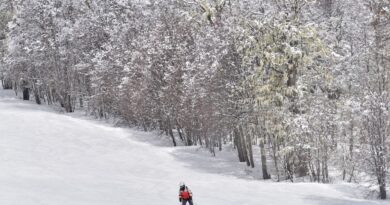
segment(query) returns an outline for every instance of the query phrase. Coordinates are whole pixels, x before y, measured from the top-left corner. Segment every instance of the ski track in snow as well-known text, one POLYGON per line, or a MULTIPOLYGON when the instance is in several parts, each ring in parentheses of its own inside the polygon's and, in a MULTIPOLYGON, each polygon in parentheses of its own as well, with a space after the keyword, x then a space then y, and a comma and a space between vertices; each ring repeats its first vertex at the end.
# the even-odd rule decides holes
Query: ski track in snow
POLYGON ((194 161, 190 158, 177 157, 177 154, 183 152, 183 148, 173 148, 154 145, 143 139, 150 139, 151 134, 124 128, 115 128, 109 125, 58 113, 45 106, 38 106, 31 102, 24 102, 12 96, 12 92, 0 90, 0 204, 5 205, 167 205, 179 204, 177 196, 179 182, 184 180, 194 193, 195 205, 307 205, 311 204, 326 205, 361 205, 390 204, 389 201, 370 201, 356 198, 350 194, 354 186, 348 185, 330 185, 307 183, 273 183, 244 179, 227 175, 202 171, 195 168, 197 163, 204 168, 210 160, 204 162, 198 159, 194 161))

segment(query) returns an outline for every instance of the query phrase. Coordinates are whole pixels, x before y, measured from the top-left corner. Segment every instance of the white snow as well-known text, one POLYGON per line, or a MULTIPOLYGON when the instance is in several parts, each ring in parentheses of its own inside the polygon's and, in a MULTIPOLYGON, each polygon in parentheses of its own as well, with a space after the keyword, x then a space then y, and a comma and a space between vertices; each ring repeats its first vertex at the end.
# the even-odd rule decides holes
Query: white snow
POLYGON ((175 148, 154 145, 155 138, 152 134, 123 128, 115 128, 109 125, 69 115, 58 113, 45 106, 39 106, 31 102, 24 102, 12 96, 12 92, 0 90, 0 204, 5 205, 168 205, 179 204, 177 196, 179 182, 184 181, 193 190, 195 205, 307 205, 311 204, 330 205, 358 205, 389 204, 389 201, 369 201, 353 194, 354 185, 330 185, 306 183, 275 183, 246 179, 207 168, 215 159, 193 153, 194 148, 175 148))

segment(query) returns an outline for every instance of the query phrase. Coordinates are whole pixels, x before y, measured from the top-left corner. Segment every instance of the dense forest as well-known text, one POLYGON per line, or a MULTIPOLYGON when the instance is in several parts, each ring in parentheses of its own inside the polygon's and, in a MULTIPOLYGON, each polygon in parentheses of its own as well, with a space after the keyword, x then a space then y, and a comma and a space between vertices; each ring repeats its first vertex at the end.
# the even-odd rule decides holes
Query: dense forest
POLYGON ((329 183, 333 181, 329 171, 332 166, 341 172, 340 177, 347 182, 360 182, 364 177, 376 185, 380 198, 385 199, 390 175, 390 0, 150 0, 0 0, 0 79, 4 89, 12 89, 26 100, 33 100, 38 104, 53 104, 61 106, 67 112, 82 110, 98 118, 120 118, 130 126, 138 126, 146 131, 158 130, 166 134, 174 146, 178 144, 204 146, 214 155, 228 143, 234 144, 239 160, 251 167, 261 166, 264 179, 286 180, 294 182, 298 177, 308 177, 312 182, 329 183), (254 146, 260 147, 260 156, 253 152, 254 146), (255 164, 256 158, 261 158, 261 164, 255 164), (272 161, 272 168, 266 161, 272 161))

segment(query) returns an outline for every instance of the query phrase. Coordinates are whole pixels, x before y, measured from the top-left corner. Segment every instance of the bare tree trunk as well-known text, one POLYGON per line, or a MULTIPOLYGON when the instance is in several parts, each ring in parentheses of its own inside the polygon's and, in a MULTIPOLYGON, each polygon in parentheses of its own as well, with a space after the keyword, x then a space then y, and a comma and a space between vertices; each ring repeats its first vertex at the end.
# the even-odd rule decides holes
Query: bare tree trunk
POLYGON ((186 144, 185 140, 183 136, 184 132, 183 134, 182 129, 181 125, 180 125, 178 120, 176 118, 175 120, 176 124, 176 128, 179 135, 179 137, 187 146, 187 142, 186 144))
POLYGON ((250 160, 248 155, 247 142, 242 125, 240 125, 239 128, 240 138, 242 143, 241 144, 241 148, 245 162, 246 162, 247 166, 248 166, 252 165, 250 164, 250 160))
POLYGON ((39 92, 38 88, 34 85, 33 86, 33 90, 36 103, 39 105, 41 104, 41 101, 39 92))
POLYGON ((241 138, 237 127, 236 129, 235 127, 234 132, 234 143, 237 149, 238 157, 240 162, 244 162, 245 160, 242 150, 242 145, 241 138))
MULTIPOLYGON (((70 94, 66 94, 65 97, 63 104, 63 106, 65 109, 65 111, 69 113, 74 112, 71 100, 71 96, 70 94)), ((102 109, 102 116, 104 115, 104 111, 102 109)))
POLYGON ((380 191, 380 198, 382 199, 386 199, 387 198, 386 189, 386 183, 383 181, 380 185, 379 187, 380 191))
POLYGON ((352 182, 352 178, 354 177, 355 164, 354 163, 354 153, 353 155, 354 144, 353 128, 354 128, 352 121, 351 123, 351 126, 349 144, 349 156, 350 160, 349 161, 351 164, 351 170, 349 176, 350 174, 348 181, 350 183, 352 182))
POLYGON ((317 175, 316 181, 319 182, 320 182, 321 168, 320 154, 320 150, 318 148, 317 153, 317 160, 316 158, 317 166, 317 170, 316 177, 317 175))
POLYGON ((247 142, 248 152, 250 164, 250 165, 253 169, 255 167, 254 160, 252 145, 252 137, 251 133, 248 133, 247 136, 248 137, 247 142))
POLYGON ((167 125, 168 132, 171 137, 172 141, 174 147, 178 146, 177 145, 175 138, 173 134, 171 123, 169 118, 168 117, 167 123, 168 127, 167 125))
POLYGON ((183 142, 184 140, 183 135, 180 128, 179 127, 178 125, 177 127, 177 131, 179 135, 179 137, 183 142))
POLYGON ((218 145, 219 151, 222 151, 222 135, 220 135, 218 139, 218 145))
POLYGON ((3 79, 2 82, 3 89, 8 90, 13 89, 13 88, 12 84, 13 85, 12 81, 6 78, 7 79, 3 79))
POLYGON ((191 146, 193 145, 193 141, 192 136, 193 136, 191 130, 189 129, 185 129, 186 134, 185 138, 186 136, 186 138, 185 142, 186 140, 186 144, 187 146, 191 146))
POLYGON ((81 95, 79 99, 79 104, 82 109, 84 107, 84 103, 83 98, 81 95))
POLYGON ((273 134, 272 142, 269 143, 272 143, 272 153, 275 169, 276 169, 277 179, 278 183, 280 180, 280 175, 278 161, 277 150, 277 146, 275 141, 276 141, 275 137, 273 134))
POLYGON ((262 167, 262 171, 263 179, 266 180, 271 178, 270 174, 268 172, 267 167, 266 150, 265 152, 264 140, 265 140, 263 136, 260 140, 259 146, 260 146, 261 159, 262 167))
POLYGON ((41 101, 38 91, 34 89, 34 95, 36 103, 40 105, 41 103, 41 101))
POLYGON ((145 132, 149 131, 148 130, 148 129, 145 118, 143 118, 142 122, 142 126, 145 132))
POLYGON ((209 149, 213 156, 215 157, 216 156, 214 143, 213 142, 212 143, 210 138, 210 140, 210 148, 209 149))
POLYGON ((30 98, 30 92, 29 88, 23 88, 23 100, 24 100, 28 101, 30 98))

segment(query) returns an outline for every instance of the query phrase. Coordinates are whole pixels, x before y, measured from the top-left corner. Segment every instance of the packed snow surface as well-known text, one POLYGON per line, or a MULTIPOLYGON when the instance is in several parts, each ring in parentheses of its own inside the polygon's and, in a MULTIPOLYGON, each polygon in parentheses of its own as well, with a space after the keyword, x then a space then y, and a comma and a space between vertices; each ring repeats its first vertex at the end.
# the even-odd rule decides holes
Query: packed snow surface
POLYGON ((61 114, 45 106, 38 106, 31 102, 24 102, 12 96, 12 92, 0 90, 0 204, 5 205, 160 205, 170 205, 179 204, 177 195, 179 182, 184 180, 194 193, 194 201, 196 205, 306 205, 310 204, 333 205, 359 205, 388 204, 389 202, 365 200, 353 193, 354 185, 330 185, 307 183, 274 183, 255 180, 251 180, 215 172, 211 172, 204 168, 211 160, 201 160, 197 157, 192 158, 190 152, 184 157, 176 157, 185 152, 186 148, 173 148, 166 146, 159 146, 154 143, 152 134, 129 129, 116 128, 109 125, 71 115, 61 114))

